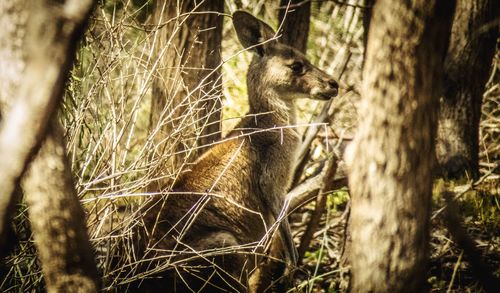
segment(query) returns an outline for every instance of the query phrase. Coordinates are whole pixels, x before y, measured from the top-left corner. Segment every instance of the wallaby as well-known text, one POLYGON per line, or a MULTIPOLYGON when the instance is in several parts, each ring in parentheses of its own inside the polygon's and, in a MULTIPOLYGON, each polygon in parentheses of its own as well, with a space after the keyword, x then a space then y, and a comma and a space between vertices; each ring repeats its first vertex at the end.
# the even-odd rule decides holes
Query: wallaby
MULTIPOLYGON (((256 244, 269 238, 271 229, 279 217, 289 187, 300 139, 298 132, 292 127, 296 122, 293 100, 297 98, 307 98, 327 100, 337 95, 339 85, 333 78, 311 64, 302 53, 291 47, 280 43, 271 27, 248 13, 239 10, 231 17, 241 45, 255 53, 247 74, 249 113, 223 141, 208 150, 176 181, 172 190, 153 200, 143 211, 145 238, 140 240, 147 246, 145 256, 161 260, 151 263, 147 269, 160 272, 154 278, 144 279, 142 287, 157 291, 163 288, 172 291, 247 291, 249 275, 259 263, 259 258, 254 256, 264 253, 263 249, 255 250, 256 244)), ((279 226, 279 235, 282 241, 283 254, 292 265, 296 260, 296 253, 286 216, 279 226)))

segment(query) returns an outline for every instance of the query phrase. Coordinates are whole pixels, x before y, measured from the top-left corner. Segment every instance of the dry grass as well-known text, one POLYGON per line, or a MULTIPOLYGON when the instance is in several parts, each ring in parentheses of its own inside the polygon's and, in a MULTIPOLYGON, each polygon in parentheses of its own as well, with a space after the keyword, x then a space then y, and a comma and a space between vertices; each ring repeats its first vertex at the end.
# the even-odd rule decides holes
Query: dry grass
MULTIPOLYGON (((199 101, 192 97, 185 97, 181 117, 174 118, 173 109, 165 109, 162 120, 151 128, 149 122, 152 80, 158 73, 156 56, 152 53, 156 45, 154 28, 145 28, 141 22, 149 15, 150 6, 135 6, 134 2, 123 0, 108 3, 97 8, 77 58, 66 93, 61 118, 66 130, 67 145, 72 161, 76 189, 87 212, 89 233, 97 253, 98 264, 103 276, 105 290, 112 290, 143 276, 137 273, 138 266, 145 262, 156 263, 151 259, 137 259, 134 251, 132 228, 140 223, 136 213, 149 196, 162 191, 148 192, 145 187, 159 180, 171 182, 188 167, 196 146, 196 121, 199 111, 199 101), (169 158, 178 154, 178 143, 188 147, 181 152, 185 163, 176 169, 169 168, 169 158), (158 144, 162 126, 169 123, 176 125, 176 132, 169 134, 158 144), (160 147, 163 155, 159 158, 160 147)), ((343 141, 353 135, 356 124, 356 104, 359 98, 363 44, 362 40, 361 9, 353 7, 337 5, 330 1, 321 4, 313 2, 312 24, 307 53, 312 62, 337 78, 341 86, 341 94, 332 104, 304 101, 298 102, 300 131, 305 134, 317 115, 327 106, 324 122, 312 142, 307 163, 303 167, 301 181, 317 173, 332 150, 338 154, 342 152, 343 141)), ((342 280, 339 265, 344 236, 342 223, 348 197, 347 190, 334 191, 329 198, 323 218, 295 279, 296 290, 311 292, 336 292, 342 280)), ((224 22, 223 53, 223 133, 227 132, 246 111, 245 71, 251 57, 249 53, 243 53, 228 19, 224 22)), ((0 285, 0 291, 20 292, 41 290, 43 283, 28 226, 25 207, 20 207, 21 212, 16 220, 20 243, 7 264, 11 267, 0 285)), ((483 173, 488 172, 499 159, 499 94, 498 69, 493 76, 486 93, 481 128, 481 164, 483 173)), ((243 8, 277 26, 275 6, 264 4, 264 1, 248 1, 226 2, 226 12, 243 8)), ((455 263, 458 256, 444 232, 440 229, 434 233, 433 241, 434 259, 447 255, 450 263, 455 263)), ((292 215, 292 227, 295 241, 299 242, 315 206, 307 205, 292 215)), ((430 281, 436 288, 450 284, 449 274, 438 275, 430 281)), ((498 184, 494 193, 496 209, 493 218, 498 220, 498 184)), ((498 235, 493 235, 491 251, 498 251, 498 235)), ((174 265, 169 259, 164 259, 165 268, 174 265)), ((499 170, 490 175, 493 180, 498 180, 499 170)), ((481 231, 495 231, 479 225, 481 231)), ((245 247, 240 250, 245 253, 253 247, 245 247)), ((210 255, 214 251, 204 251, 202 255, 210 255)), ((491 220, 491 212, 486 217, 491 220)))

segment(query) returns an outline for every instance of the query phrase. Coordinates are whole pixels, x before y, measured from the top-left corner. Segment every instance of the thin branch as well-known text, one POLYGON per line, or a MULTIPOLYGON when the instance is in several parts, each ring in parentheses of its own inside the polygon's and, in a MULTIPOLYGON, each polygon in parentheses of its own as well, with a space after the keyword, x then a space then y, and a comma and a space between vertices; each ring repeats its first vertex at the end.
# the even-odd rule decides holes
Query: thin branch
POLYGON ((317 229, 322 215, 325 209, 327 200, 327 196, 326 192, 331 191, 335 187, 334 180, 333 180, 337 170, 338 164, 338 158, 333 157, 328 160, 326 168, 325 174, 322 181, 322 186, 320 190, 316 199, 316 205, 314 211, 303 235, 301 239, 300 244, 298 251, 299 257, 298 256, 299 262, 302 260, 305 253, 308 248, 311 241, 314 233, 317 229))

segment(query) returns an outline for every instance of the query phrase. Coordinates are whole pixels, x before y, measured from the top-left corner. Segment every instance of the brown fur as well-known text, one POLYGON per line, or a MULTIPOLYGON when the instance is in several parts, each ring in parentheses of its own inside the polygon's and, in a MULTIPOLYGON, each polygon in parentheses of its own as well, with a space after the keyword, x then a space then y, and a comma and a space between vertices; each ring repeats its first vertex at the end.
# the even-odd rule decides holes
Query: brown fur
MULTIPOLYGON (((300 141, 298 133, 292 128, 280 128, 295 124, 295 110, 292 100, 301 97, 323 99, 329 99, 337 94, 338 87, 331 77, 310 64, 300 52, 273 40, 261 45, 257 44, 274 36, 274 31, 267 25, 245 12, 236 12, 232 18, 241 43, 246 47, 257 45, 252 49, 256 54, 249 68, 247 78, 250 112, 257 115, 245 117, 223 142, 211 148, 196 161, 189 171, 179 178, 172 191, 161 197, 155 198, 144 210, 144 238, 140 239, 142 249, 146 249, 143 258, 163 256, 161 260, 142 270, 152 269, 154 265, 169 265, 169 269, 158 275, 162 278, 145 279, 141 285, 144 290, 157 291, 161 289, 183 291, 213 290, 246 291, 249 276, 260 260, 253 252, 264 253, 263 246, 255 250, 256 244, 267 236, 272 236, 269 229, 275 222, 282 208, 284 197, 291 181, 291 175, 300 141), (304 71, 299 73, 292 71, 292 63, 301 62, 304 71), (215 253, 209 249, 229 248, 229 251, 215 253), (171 254, 172 250, 184 252, 171 254)), ((293 264, 296 254, 286 217, 280 225, 279 234, 283 241, 283 250, 288 262, 293 264)))

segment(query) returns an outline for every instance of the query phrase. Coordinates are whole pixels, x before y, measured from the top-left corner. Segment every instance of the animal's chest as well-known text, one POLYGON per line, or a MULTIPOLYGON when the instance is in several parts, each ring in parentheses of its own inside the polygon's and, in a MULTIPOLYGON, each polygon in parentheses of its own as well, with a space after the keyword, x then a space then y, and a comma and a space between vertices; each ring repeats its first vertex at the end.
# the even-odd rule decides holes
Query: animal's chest
POLYGON ((258 173, 258 178, 259 190, 263 193, 263 197, 268 201, 272 198, 281 202, 291 182, 292 175, 296 160, 297 155, 297 151, 299 144, 298 140, 293 137, 290 137, 285 140, 261 148, 258 152, 259 162, 257 168, 255 168, 258 173))

